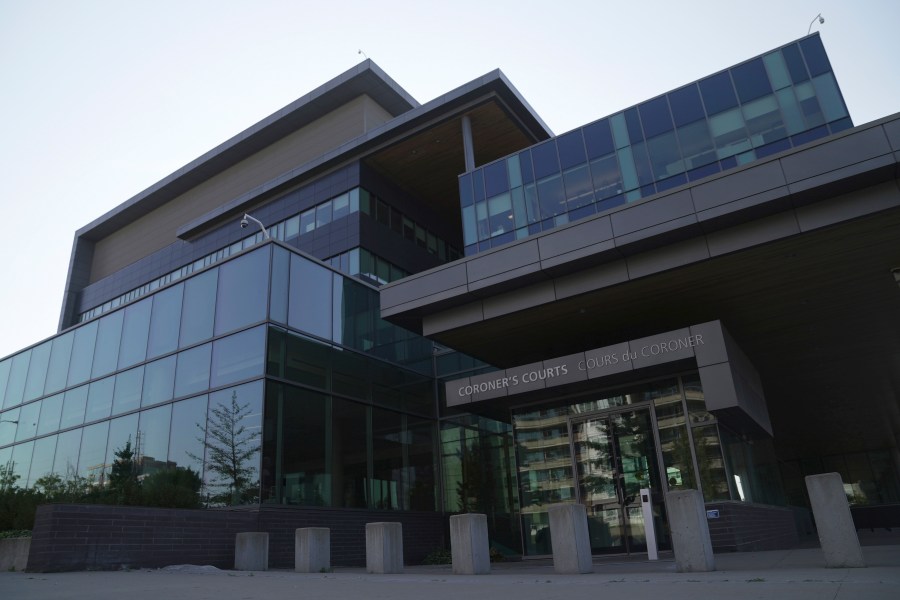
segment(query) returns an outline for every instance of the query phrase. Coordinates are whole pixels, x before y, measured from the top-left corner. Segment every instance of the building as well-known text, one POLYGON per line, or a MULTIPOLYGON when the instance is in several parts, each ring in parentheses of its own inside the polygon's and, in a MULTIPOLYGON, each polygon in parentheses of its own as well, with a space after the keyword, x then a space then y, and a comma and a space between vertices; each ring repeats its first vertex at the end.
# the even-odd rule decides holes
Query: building
POLYGON ((665 490, 697 488, 705 495, 715 547, 734 550, 790 545, 809 524, 803 475, 841 472, 859 526, 898 526, 900 339, 900 188, 900 115, 854 127, 817 33, 557 137, 498 70, 421 106, 368 59, 216 148, 76 232, 58 334, 0 362, 0 462, 20 486, 38 486, 45 475, 103 486, 117 451, 131 442, 142 477, 164 468, 190 468, 203 475, 208 505, 326 507, 376 515, 476 511, 488 513, 493 544, 504 552, 536 557, 549 552, 546 510, 554 502, 582 502, 588 507, 592 549, 597 553, 646 551, 638 490, 650 488, 657 531, 665 548, 665 490), (241 431, 240 445, 252 451, 245 478, 227 479, 210 469, 215 429, 229 413, 241 431))

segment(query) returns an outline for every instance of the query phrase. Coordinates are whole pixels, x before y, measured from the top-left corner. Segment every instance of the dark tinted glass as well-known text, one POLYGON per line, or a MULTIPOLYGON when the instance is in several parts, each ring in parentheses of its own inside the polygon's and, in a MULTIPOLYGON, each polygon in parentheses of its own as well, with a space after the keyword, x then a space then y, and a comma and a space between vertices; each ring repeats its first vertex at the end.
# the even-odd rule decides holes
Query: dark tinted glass
POLYGON ((491 197, 509 190, 509 186, 505 161, 498 161, 484 167, 483 171, 484 177, 485 193, 487 197, 491 197))
POLYGON ((676 126, 682 126, 704 118, 705 116, 703 106, 700 97, 699 89, 695 83, 671 92, 668 96, 673 118, 676 126))
POLYGON ((615 150, 610 126, 608 120, 605 119, 588 125, 583 128, 584 137, 587 150, 587 154, 590 159, 593 159, 610 154, 615 150))
POLYGON ((648 152, 653 172, 656 180, 661 180, 684 171, 684 163, 681 157, 674 131, 654 137, 648 140, 647 145, 648 152))
POLYGON ((672 118, 666 97, 663 96, 644 103, 638 106, 643 127, 644 133, 648 139, 661 134, 673 130, 673 125, 672 118))
POLYGON ((812 36, 798 42, 800 46, 811 76, 816 76, 832 70, 826 53, 819 36, 812 36))
POLYGON ((213 269, 190 279, 185 282, 182 310, 180 342, 180 347, 185 347, 206 339, 212 336, 215 310, 216 289, 218 270, 213 269))
POLYGON ((537 188, 542 218, 548 218, 565 212, 565 197, 561 177, 558 175, 538 182, 537 188))
POLYGON ((481 201, 485 199, 484 180, 483 170, 479 169, 473 173, 473 189, 475 202, 481 201))
POLYGON ((306 506, 331 506, 332 481, 329 467, 330 442, 328 416, 328 396, 311 391, 273 383, 269 388, 267 395, 264 452, 265 457, 277 457, 275 463, 278 470, 269 485, 263 484, 264 490, 270 490, 268 500, 288 504, 306 506))
POLYGON ((472 188, 472 175, 467 173, 459 176, 460 205, 463 207, 472 206, 474 199, 472 188))
POLYGON ((521 170, 521 174, 523 183, 532 183, 534 180, 534 173, 531 158, 531 152, 527 150, 519 153, 519 159, 521 170))
POLYGON ((613 196, 622 193, 622 183, 617 160, 615 154, 607 157, 595 160, 590 163, 590 167, 592 175, 592 181, 595 192, 595 199, 601 199, 613 196))
POLYGON ((557 148, 554 140, 549 140, 531 149, 532 156, 534 164, 534 174, 536 179, 541 179, 555 173, 559 173, 560 169, 557 153, 557 148))
POLYGON ((644 137, 637 108, 633 107, 624 112, 624 116, 629 137, 632 144, 642 141, 644 137))
POLYGON ((798 45, 792 44, 782 49, 782 53, 787 64, 789 73, 794 84, 800 83, 809 79, 798 45))
POLYGON ((366 508, 369 495, 367 488, 368 474, 368 440, 367 411, 366 406, 333 397, 332 404, 333 456, 332 464, 342 466, 342 485, 333 498, 334 505, 340 507, 366 508))
POLYGON ((743 103, 748 102, 752 100, 771 93, 772 91, 762 58, 757 58, 732 69, 732 75, 739 99, 743 103))
POLYGON ((720 168, 719 163, 715 162, 710 164, 693 169, 687 173, 689 181, 695 181, 716 173, 720 172, 720 168))
POLYGON ((120 347, 118 368, 126 368, 144 360, 146 356, 151 311, 152 297, 129 306, 125 310, 121 344, 120 347))
POLYGON ((380 509, 395 510, 402 508, 399 492, 402 488, 401 474, 403 470, 403 458, 405 438, 403 434, 401 416, 397 413, 377 408, 372 408, 372 454, 373 466, 372 499, 375 507, 380 509))
POLYGON ((585 148, 581 130, 579 129, 561 136, 557 139, 557 143, 559 154, 560 165, 563 170, 567 169, 577 164, 581 164, 586 161, 585 148))
POLYGON ((648 156, 645 143, 636 143, 632 147, 635 168, 637 173, 639 185, 644 186, 653 182, 653 175, 648 156))
POLYGON ((756 152, 757 158, 761 158, 789 149, 791 146, 789 139, 784 139, 756 148, 756 152))
POLYGON ((152 358, 176 350, 178 346, 179 329, 181 320, 183 284, 179 284, 156 294, 153 298, 148 345, 147 357, 152 358))
POLYGON ((702 96, 706 109, 707 114, 712 115, 737 105, 737 101, 728 71, 700 80, 699 84, 702 96))
POLYGON ((679 128, 677 133, 687 169, 695 168, 716 161, 717 157, 707 122, 704 119, 679 128))
POLYGON ((269 272, 269 247, 264 247, 222 265, 219 269, 216 311, 215 334, 220 335, 265 319, 267 303, 269 272))

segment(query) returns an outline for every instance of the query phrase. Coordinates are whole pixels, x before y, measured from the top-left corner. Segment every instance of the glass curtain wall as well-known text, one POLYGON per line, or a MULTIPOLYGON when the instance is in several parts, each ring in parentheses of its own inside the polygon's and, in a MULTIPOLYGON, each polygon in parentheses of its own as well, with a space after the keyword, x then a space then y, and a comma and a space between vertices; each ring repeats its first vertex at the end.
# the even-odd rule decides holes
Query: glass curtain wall
POLYGON ((852 123, 819 36, 814 35, 565 134, 460 176, 459 183, 465 250, 467 256, 717 173, 851 127, 852 123))
MULTIPOLYGON (((591 399, 555 406, 541 406, 513 411, 513 426, 517 463, 523 551, 530 556, 551 553, 547 507, 555 503, 582 502, 590 505, 592 547, 595 552, 616 551, 640 551, 643 547, 643 522, 634 498, 641 487, 649 487, 652 492, 658 532, 663 532, 662 492, 683 489, 701 489, 707 502, 731 498, 716 420, 707 412, 698 374, 694 373, 627 388, 591 399), (655 417, 655 432, 651 422, 651 415, 655 417)), ((659 541, 664 545, 668 540, 663 533, 659 541)))

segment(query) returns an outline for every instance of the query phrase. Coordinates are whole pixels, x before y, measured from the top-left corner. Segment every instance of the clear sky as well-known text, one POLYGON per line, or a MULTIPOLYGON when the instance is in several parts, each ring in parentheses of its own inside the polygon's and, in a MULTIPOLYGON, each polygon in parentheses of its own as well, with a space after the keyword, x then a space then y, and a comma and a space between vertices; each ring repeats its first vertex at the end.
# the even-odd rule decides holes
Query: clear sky
POLYGON ((363 52, 422 103, 499 67, 555 133, 559 134, 806 35, 811 20, 821 12, 826 23, 816 22, 855 124, 862 124, 900 111, 900 78, 896 67, 900 51, 900 2, 889 0, 620 1, 532 0, 375 1, 83 0, 0 0, 0 200, 4 222, 0 239, 0 358, 55 334, 74 232, 205 152, 361 61, 363 52))

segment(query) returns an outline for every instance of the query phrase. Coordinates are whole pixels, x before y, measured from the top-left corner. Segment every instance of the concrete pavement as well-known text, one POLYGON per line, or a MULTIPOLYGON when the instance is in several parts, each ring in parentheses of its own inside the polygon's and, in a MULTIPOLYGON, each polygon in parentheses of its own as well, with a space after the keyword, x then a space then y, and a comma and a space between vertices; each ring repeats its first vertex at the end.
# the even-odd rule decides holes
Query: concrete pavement
POLYGON ((219 600, 265 598, 432 600, 475 598, 530 600, 554 600, 618 596, 632 600, 669 600, 715 598, 738 600, 754 598, 779 599, 842 600, 900 599, 900 545, 875 545, 862 548, 868 567, 860 569, 826 569, 820 548, 715 555, 717 571, 706 573, 676 573, 671 556, 651 563, 638 557, 597 559, 592 573, 580 575, 556 575, 549 560, 494 564, 490 575, 453 576, 450 566, 414 566, 397 575, 373 575, 360 568, 337 568, 331 573, 301 574, 290 571, 236 572, 196 566, 180 566, 163 569, 108 572, 40 573, 0 572, 0 597, 4 600, 34 599, 49 600, 219 600))

